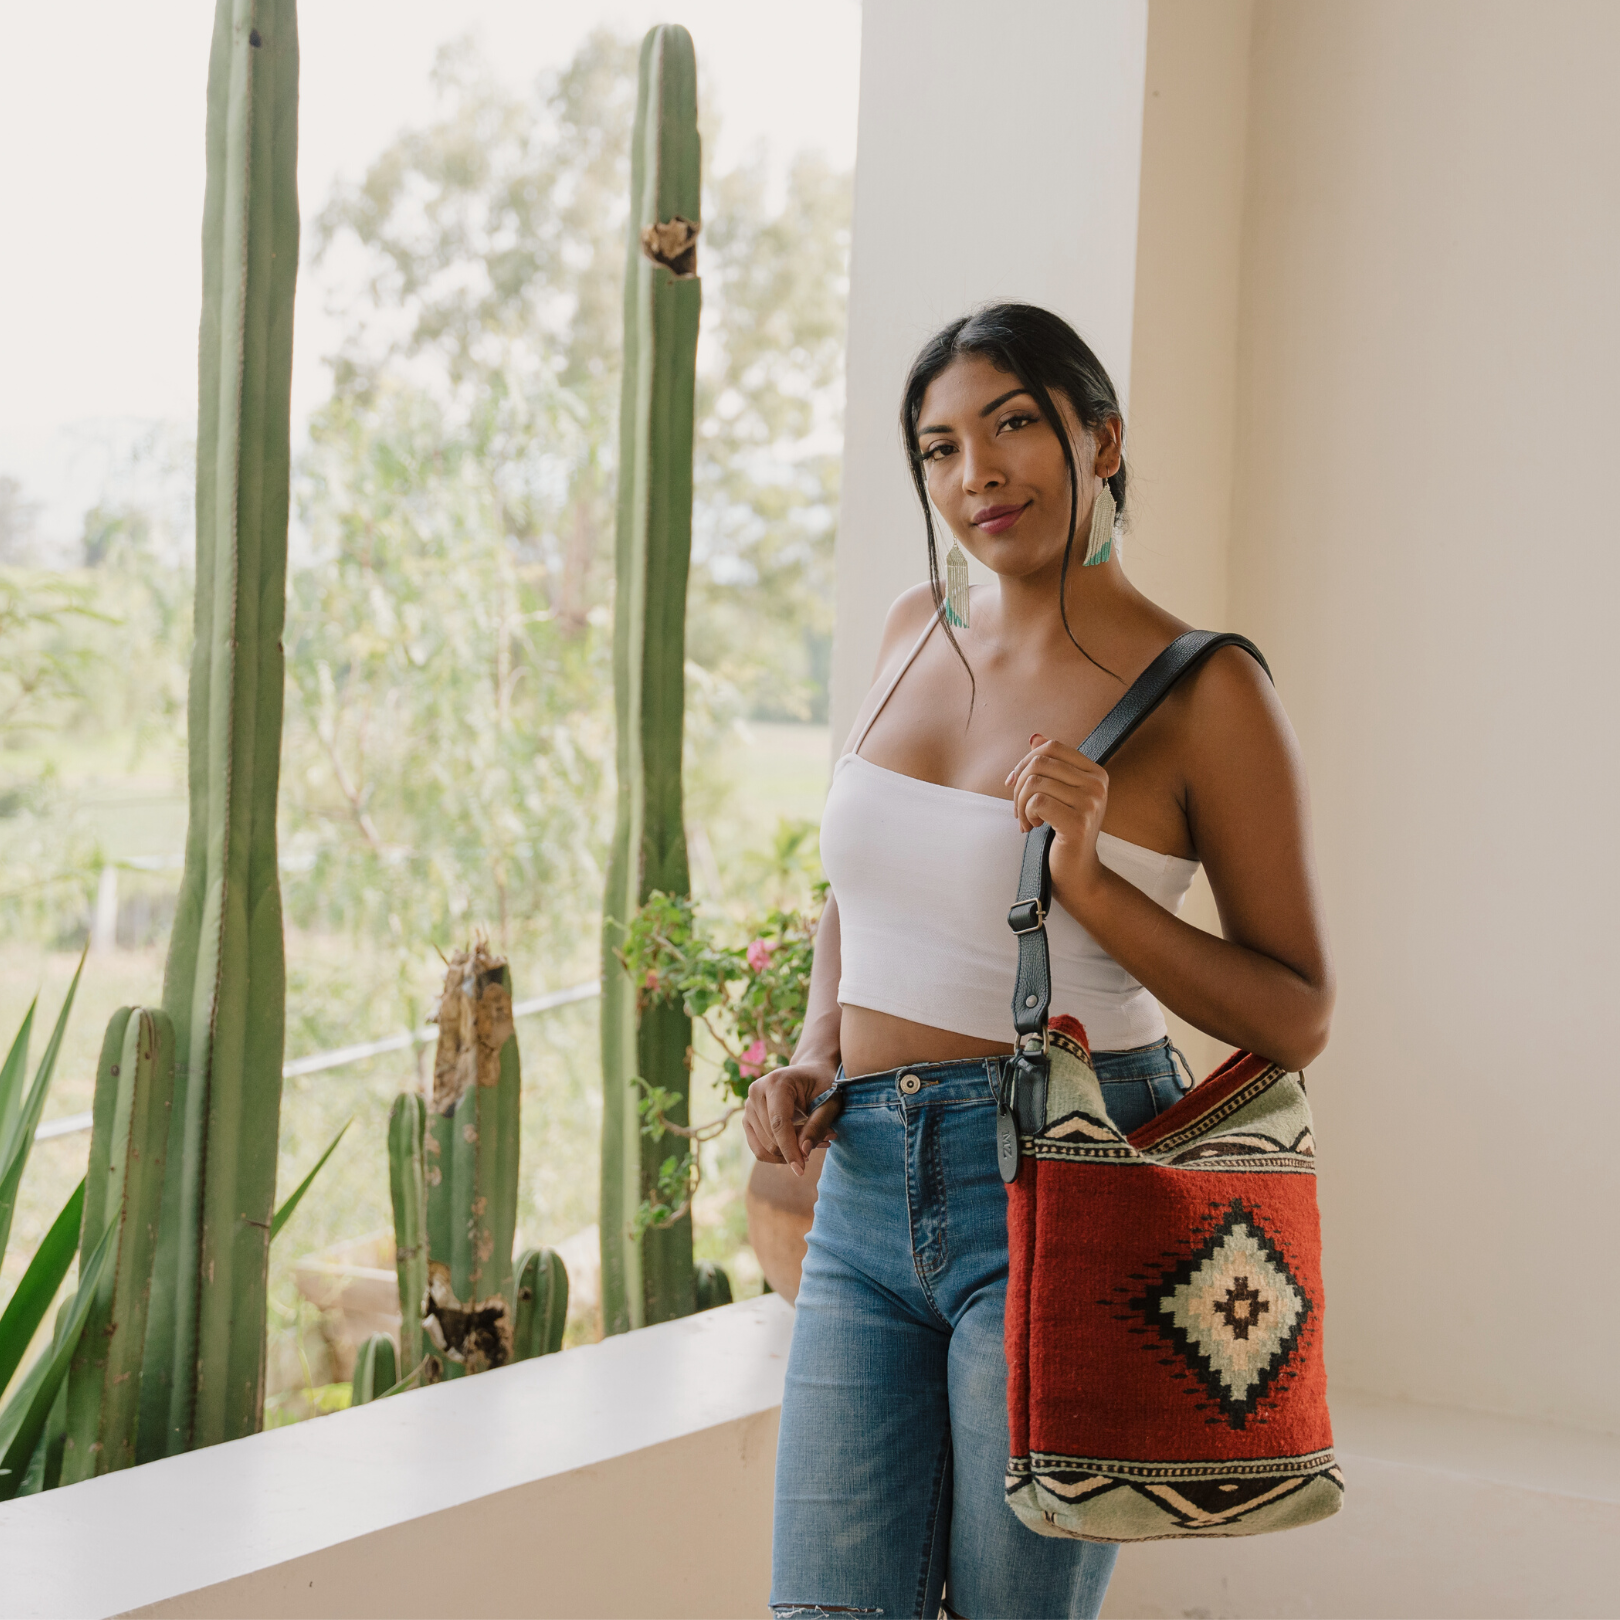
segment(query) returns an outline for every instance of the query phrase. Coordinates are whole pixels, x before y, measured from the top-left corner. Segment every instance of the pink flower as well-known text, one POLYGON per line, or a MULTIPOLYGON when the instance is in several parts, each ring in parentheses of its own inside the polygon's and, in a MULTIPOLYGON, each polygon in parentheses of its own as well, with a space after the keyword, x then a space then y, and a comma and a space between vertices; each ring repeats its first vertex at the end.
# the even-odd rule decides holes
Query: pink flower
POLYGON ((659 979, 655 970, 649 970, 646 975, 644 983, 644 988, 648 991, 656 992, 659 988, 659 979))
POLYGON ((766 1048, 762 1039, 757 1039, 740 1055, 739 1066, 742 1077, 751 1079, 757 1077, 763 1072, 766 1056, 766 1048))
POLYGON ((762 938, 755 938, 747 948, 747 964, 753 973, 762 973, 768 968, 774 948, 773 944, 762 938))

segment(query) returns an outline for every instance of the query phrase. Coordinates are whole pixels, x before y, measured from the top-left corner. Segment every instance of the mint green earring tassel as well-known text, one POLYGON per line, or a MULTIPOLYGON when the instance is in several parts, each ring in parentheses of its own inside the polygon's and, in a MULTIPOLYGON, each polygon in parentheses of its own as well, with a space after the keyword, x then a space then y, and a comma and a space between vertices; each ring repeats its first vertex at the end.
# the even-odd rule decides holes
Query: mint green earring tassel
POLYGON ((946 558, 947 585, 945 613, 947 623, 956 628, 967 628, 969 624, 969 588, 967 559, 959 544, 954 542, 946 558))
POLYGON ((1100 486, 1093 505, 1087 547, 1082 566, 1089 567, 1103 564, 1112 555, 1117 506, 1109 484, 1105 480, 1100 486))

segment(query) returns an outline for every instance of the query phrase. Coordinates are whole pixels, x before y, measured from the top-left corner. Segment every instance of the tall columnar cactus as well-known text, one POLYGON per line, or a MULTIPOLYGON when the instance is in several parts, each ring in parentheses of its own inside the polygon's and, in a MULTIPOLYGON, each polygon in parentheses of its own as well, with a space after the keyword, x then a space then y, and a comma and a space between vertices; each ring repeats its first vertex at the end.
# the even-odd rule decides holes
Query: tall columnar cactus
POLYGON ((68 1484, 135 1463, 140 1401, 140 1374, 148 1320, 149 1293, 156 1253, 174 1073, 174 1043, 171 1022, 162 1011, 125 1007, 114 1014, 107 1030, 97 1076, 81 1239, 81 1272, 98 1242, 110 1231, 108 1256, 72 1364, 66 1391, 66 1426, 61 1480, 68 1484))
POLYGON ((351 1406, 367 1404, 386 1394, 398 1381, 398 1370, 393 1340, 385 1333, 373 1333, 361 1346, 356 1358, 351 1387, 351 1406))
POLYGON ((512 1349, 512 1273, 518 1184, 520 1068, 513 1023, 510 973, 506 961, 479 944, 450 958, 441 1005, 432 1098, 427 1107, 423 1147, 427 1240, 427 1331, 440 1355, 440 1376, 453 1377, 509 1362, 512 1349))
POLYGON ((513 1360, 522 1360, 553 1353, 561 1349, 566 1322, 569 1286, 565 1265, 560 1256, 550 1248, 527 1249, 515 1263, 514 1334, 513 1360))
POLYGON ((268 1243, 274 1196, 283 1049, 284 967, 275 824, 281 734, 293 304, 299 245, 296 169, 298 51, 295 0, 217 0, 208 82, 197 476, 195 637, 188 708, 190 812, 182 883, 166 969, 163 1006, 173 1022, 176 1054, 175 1100, 142 1387, 140 1458, 160 1456, 254 1432, 262 1420, 268 1243))
MULTIPOLYGON (((480 944, 451 959, 440 1009, 433 1104, 411 1093, 397 1098, 391 1111, 388 1144, 401 1320, 399 1370, 404 1378, 422 1368, 424 1383, 475 1372, 560 1349, 567 1307, 568 1280, 562 1260, 551 1249, 529 1249, 513 1262, 518 1162, 519 1053, 512 1027, 509 970, 480 944)), ((357 1370, 354 1400, 373 1399, 386 1387, 374 1372, 366 1395, 357 1370)))
POLYGON ((407 1092, 395 1099, 390 1115, 388 1142, 391 1199, 395 1234, 397 1279, 401 1313, 400 1362, 404 1375, 422 1366, 425 1349, 423 1322, 428 1290, 428 1249, 423 1151, 426 1119, 425 1099, 407 1092))
POLYGON ((614 667, 617 723, 617 817, 604 908, 602 1043, 604 1090, 601 1220, 603 1328, 612 1333, 690 1313, 694 1307, 691 1219, 635 1237, 631 1223, 666 1158, 684 1155, 687 1143, 671 1135, 645 1140, 637 1113, 637 1077, 682 1099, 665 1117, 685 1124, 691 1022, 677 1005, 638 1006, 637 991, 618 959, 627 925, 653 889, 680 896, 690 892, 682 798, 684 632, 691 529, 695 362, 701 301, 695 254, 700 217, 700 150, 696 113, 696 69, 692 40, 679 26, 658 26, 643 41, 633 144, 617 523, 614 667))

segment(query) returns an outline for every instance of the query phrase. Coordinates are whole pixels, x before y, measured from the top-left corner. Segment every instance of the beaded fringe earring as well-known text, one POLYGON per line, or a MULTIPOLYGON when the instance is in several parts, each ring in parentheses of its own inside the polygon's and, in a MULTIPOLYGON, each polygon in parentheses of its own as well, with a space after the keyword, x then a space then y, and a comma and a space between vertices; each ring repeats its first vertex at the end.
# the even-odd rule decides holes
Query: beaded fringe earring
POLYGON ((1105 480, 1101 484, 1094 502, 1086 551, 1081 566, 1095 566, 1107 561, 1113 550, 1117 506, 1109 483, 1105 480))
POLYGON ((947 623, 953 627, 965 629, 969 626, 969 589, 967 557, 958 543, 954 541, 946 559, 947 585, 945 611, 947 623))

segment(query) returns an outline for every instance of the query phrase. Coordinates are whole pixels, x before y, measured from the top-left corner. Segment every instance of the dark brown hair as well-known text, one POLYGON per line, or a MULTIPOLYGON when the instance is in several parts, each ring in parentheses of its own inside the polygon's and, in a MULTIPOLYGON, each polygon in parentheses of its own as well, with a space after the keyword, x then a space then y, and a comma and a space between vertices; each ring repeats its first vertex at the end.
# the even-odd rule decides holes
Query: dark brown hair
MULTIPOLYGON (((1074 635, 1067 616, 1066 589, 1078 517, 1078 471, 1072 446, 1053 396, 1060 392, 1068 401, 1083 428, 1094 432, 1122 416, 1114 386, 1096 354, 1062 318, 1037 306, 1009 303, 989 306, 951 322, 932 337, 918 353, 907 376, 901 411, 901 427, 913 480, 924 513, 928 547, 930 581, 937 613, 943 604, 934 530, 918 433, 922 403, 928 387, 955 359, 980 355, 1016 379, 1027 390, 1058 437, 1067 466, 1070 494, 1069 530, 1060 581, 1060 613, 1068 638, 1091 662, 1096 663, 1074 635)), ((1123 459, 1107 482, 1121 515, 1126 507, 1127 470, 1123 459)), ((944 630, 966 666, 967 662, 947 620, 944 630)))

